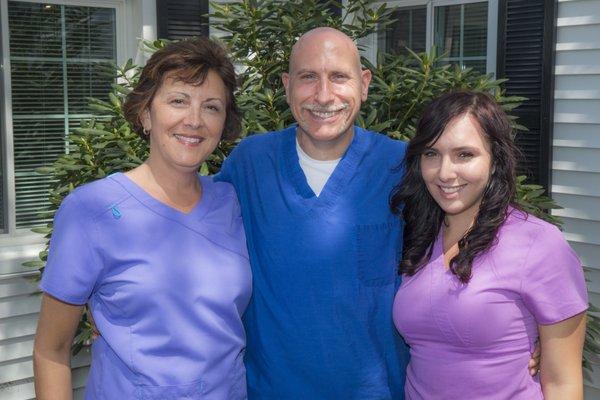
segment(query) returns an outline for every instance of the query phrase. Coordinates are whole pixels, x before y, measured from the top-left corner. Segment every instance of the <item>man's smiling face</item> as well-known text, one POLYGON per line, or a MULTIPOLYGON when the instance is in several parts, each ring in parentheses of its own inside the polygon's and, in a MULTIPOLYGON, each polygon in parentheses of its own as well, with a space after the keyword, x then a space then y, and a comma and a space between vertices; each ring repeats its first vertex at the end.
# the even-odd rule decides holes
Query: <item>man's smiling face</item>
POLYGON ((359 56, 355 45, 350 39, 340 32, 323 28, 310 33, 299 40, 292 53, 289 73, 283 75, 282 79, 286 90, 286 97, 293 115, 299 126, 298 131, 299 135, 307 135, 311 141, 322 142, 350 141, 353 133, 353 124, 360 110, 361 103, 366 100, 371 75, 369 70, 361 70, 359 56))

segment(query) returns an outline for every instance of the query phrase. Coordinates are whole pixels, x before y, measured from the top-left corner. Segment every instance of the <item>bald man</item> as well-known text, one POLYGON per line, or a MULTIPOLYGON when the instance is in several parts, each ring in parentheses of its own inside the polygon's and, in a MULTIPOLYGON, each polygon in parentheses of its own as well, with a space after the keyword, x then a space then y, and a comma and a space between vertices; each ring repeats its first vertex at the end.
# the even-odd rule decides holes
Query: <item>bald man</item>
POLYGON ((241 205, 253 275, 254 294, 244 317, 247 334, 246 366, 249 399, 361 399, 403 399, 407 350, 394 328, 391 316, 393 298, 399 282, 395 267, 401 254, 402 222, 389 212, 388 195, 403 173, 395 168, 404 156, 406 144, 354 126, 362 102, 366 100, 372 73, 361 68, 359 53, 353 41, 342 32, 329 28, 318 28, 305 33, 293 47, 288 72, 282 76, 288 104, 297 123, 282 131, 252 136, 241 142, 225 162, 218 179, 230 182, 235 186, 241 205))

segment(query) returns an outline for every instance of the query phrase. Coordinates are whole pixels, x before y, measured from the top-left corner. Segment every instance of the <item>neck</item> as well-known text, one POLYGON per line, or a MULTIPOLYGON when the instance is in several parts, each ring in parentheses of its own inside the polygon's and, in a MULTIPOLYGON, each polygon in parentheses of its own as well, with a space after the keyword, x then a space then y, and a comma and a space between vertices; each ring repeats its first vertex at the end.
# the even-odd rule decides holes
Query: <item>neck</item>
POLYGON ((477 207, 472 207, 471 209, 463 211, 462 213, 454 215, 446 214, 444 218, 445 231, 447 236, 462 238, 473 225, 479 209, 478 204, 477 207))
POLYGON ((312 159, 321 161, 334 160, 341 158, 348 148, 349 147, 354 135, 354 130, 352 126, 349 131, 344 133, 336 138, 331 140, 316 140, 306 133, 302 128, 298 127, 296 133, 298 142, 302 150, 312 159))
POLYGON ((140 167, 145 176, 148 181, 153 183, 163 189, 165 193, 181 194, 191 191, 197 192, 199 185, 196 170, 188 170, 182 171, 175 168, 162 168, 156 161, 149 157, 140 167))

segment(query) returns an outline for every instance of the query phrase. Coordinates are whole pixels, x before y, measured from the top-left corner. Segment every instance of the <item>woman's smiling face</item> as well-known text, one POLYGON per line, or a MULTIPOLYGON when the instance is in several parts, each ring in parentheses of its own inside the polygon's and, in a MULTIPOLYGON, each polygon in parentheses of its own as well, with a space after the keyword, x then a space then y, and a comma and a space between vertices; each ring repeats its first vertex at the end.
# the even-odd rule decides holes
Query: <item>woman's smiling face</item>
POLYGON ((423 179, 429 192, 448 217, 473 219, 477 214, 482 197, 489 180, 491 172, 492 160, 490 145, 476 120, 468 114, 464 114, 455 118, 448 123, 444 131, 436 141, 428 146, 422 154, 420 160, 420 168, 423 179))
POLYGON ((148 109, 143 112, 142 119, 142 124, 150 136, 150 159, 167 168, 173 168, 185 170, 197 170, 218 145, 225 126, 227 97, 226 87, 218 74, 213 71, 209 71, 201 85, 190 84, 176 79, 171 75, 167 75, 155 95, 148 109))

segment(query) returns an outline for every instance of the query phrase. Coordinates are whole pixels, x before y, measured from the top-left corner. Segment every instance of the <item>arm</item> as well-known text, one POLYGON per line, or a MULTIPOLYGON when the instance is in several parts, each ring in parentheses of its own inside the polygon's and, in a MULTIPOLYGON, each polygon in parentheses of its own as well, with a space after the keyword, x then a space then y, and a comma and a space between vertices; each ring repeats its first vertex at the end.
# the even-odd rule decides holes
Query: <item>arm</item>
POLYGON ((555 324, 545 325, 538 325, 540 335, 541 353, 540 375, 543 394, 546 400, 563 399, 577 400, 583 398, 582 357, 586 323, 584 312, 555 324))
POLYGON ((70 351, 73 340, 81 315, 83 306, 71 305, 44 294, 42 298, 42 305, 34 345, 33 362, 34 360, 35 391, 38 400, 72 400, 72 390, 70 360, 70 351))

